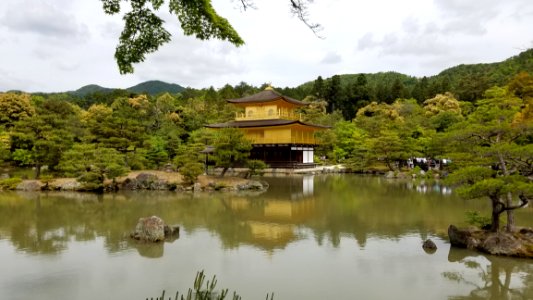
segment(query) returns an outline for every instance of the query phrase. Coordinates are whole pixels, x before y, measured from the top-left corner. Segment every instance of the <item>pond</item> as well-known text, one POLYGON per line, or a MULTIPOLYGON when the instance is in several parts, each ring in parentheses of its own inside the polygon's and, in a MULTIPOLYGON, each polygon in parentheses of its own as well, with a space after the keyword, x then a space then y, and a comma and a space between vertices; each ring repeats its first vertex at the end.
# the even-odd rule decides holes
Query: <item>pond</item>
MULTIPOLYGON (((143 299, 160 296, 162 289, 173 295, 177 290, 184 292, 191 287, 197 271, 205 270, 207 277, 217 275, 218 287, 235 291, 245 299, 263 299, 273 291, 278 299, 533 299, 533 261, 481 255, 467 250, 451 249, 446 236, 449 224, 466 226, 465 211, 489 212, 489 200, 461 200, 448 188, 435 184, 426 185, 410 181, 388 180, 382 178, 339 174, 327 175, 264 178, 270 183, 270 190, 259 194, 144 192, 119 193, 100 195, 77 193, 0 193, 0 299, 143 299), (154 245, 140 244, 129 239, 128 235, 134 228, 139 217, 158 215, 170 224, 180 224, 180 236, 175 240, 154 245), (439 246, 434 254, 425 253, 421 245, 429 237, 439 246)), ((517 224, 533 227, 533 207, 517 211, 517 224)))

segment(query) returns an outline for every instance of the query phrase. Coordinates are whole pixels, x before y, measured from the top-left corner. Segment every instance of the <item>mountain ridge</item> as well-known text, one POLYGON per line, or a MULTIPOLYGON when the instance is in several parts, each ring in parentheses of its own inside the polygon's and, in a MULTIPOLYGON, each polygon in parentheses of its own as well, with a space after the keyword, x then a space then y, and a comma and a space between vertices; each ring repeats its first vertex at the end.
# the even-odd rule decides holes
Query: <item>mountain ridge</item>
POLYGON ((96 84, 89 84, 82 87, 74 91, 69 91, 66 93, 72 94, 76 96, 82 97, 92 93, 110 93, 115 90, 125 90, 134 93, 146 93, 151 95, 155 95, 166 92, 173 93, 178 93, 184 90, 185 88, 178 84, 173 83, 169 83, 158 80, 149 80, 130 87, 124 89, 104 87, 96 84))

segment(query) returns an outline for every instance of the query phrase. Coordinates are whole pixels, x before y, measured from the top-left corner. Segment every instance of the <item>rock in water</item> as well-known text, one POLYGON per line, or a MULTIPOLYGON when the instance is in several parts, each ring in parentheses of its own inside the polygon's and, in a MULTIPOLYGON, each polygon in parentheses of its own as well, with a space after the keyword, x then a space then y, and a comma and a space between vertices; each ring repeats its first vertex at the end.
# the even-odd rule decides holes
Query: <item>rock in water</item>
POLYGON ((450 225, 448 229, 448 235, 452 246, 460 248, 475 249, 480 245, 480 241, 474 231, 468 230, 467 229, 461 230, 454 225, 450 225))
POLYGON ((179 226, 177 225, 166 225, 165 224, 164 229, 165 238, 170 238, 174 237, 179 236, 179 226))
POLYGON ((514 256, 528 256, 525 254, 521 254, 526 252, 523 245, 517 238, 512 235, 508 233, 490 233, 483 242, 481 246, 481 250, 493 255, 514 256))
POLYGON ((138 240, 150 242, 155 242, 164 241, 165 237, 164 223, 162 219, 156 216, 145 218, 140 218, 133 233, 131 233, 131 237, 138 240))
POLYGON ((448 230, 451 246, 472 249, 495 255, 509 256, 516 257, 533 258, 533 238, 527 234, 528 229, 523 229, 517 232, 492 232, 484 230, 474 229, 459 229, 451 224, 448 230))
POLYGON ((436 244, 430 239, 427 239, 423 244, 422 246, 426 253, 432 254, 432 253, 436 252, 437 248, 436 244))

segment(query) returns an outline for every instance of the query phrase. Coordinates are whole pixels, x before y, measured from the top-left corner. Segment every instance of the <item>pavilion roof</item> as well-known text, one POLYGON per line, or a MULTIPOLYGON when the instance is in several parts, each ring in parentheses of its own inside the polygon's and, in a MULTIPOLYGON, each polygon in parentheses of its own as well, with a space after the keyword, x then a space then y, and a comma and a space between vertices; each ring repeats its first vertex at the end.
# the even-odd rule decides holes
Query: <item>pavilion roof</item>
POLYGON ((282 126, 296 124, 317 128, 330 128, 330 126, 327 126, 311 124, 299 121, 300 120, 269 119, 271 120, 262 120, 240 121, 229 121, 231 122, 212 124, 206 125, 206 127, 211 128, 229 128, 227 127, 242 128, 261 127, 282 126))
POLYGON ((240 98, 226 100, 230 103, 236 104, 253 103, 270 102, 278 100, 282 100, 297 106, 303 106, 307 105, 305 102, 294 99, 283 95, 271 89, 268 88, 258 93, 240 98))

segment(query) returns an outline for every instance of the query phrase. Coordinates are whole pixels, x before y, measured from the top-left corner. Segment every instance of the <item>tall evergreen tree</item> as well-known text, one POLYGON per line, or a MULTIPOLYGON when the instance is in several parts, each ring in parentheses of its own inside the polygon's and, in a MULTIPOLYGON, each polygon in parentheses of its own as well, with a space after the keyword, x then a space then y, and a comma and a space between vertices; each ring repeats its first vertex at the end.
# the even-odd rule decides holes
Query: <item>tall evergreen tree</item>
POLYGON ((318 76, 316 80, 314 82, 312 92, 313 96, 314 96, 318 99, 324 99, 325 97, 325 85, 322 76, 318 76))

